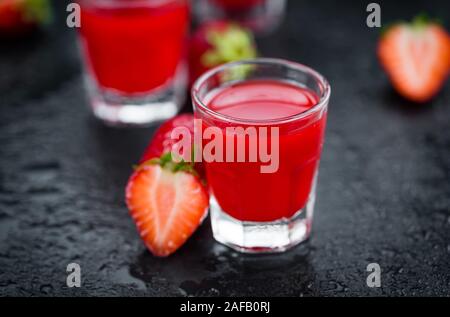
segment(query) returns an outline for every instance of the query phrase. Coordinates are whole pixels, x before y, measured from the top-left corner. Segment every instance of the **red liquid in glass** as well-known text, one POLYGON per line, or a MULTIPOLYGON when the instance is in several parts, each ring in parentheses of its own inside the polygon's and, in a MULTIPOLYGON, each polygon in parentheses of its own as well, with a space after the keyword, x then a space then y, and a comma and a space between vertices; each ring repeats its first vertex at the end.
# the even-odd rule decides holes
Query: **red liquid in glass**
POLYGON ((84 50, 90 69, 101 87, 116 90, 120 92, 130 94, 148 92, 164 85, 173 78, 184 54, 185 37, 188 31, 189 19, 188 1, 166 1, 152 6, 141 1, 129 0, 117 1, 130 6, 121 5, 105 7, 96 5, 94 1, 81 1, 81 34, 83 41, 84 50))
MULTIPOLYGON (((261 165, 268 165, 260 162, 255 163, 223 162, 205 163, 208 181, 213 194, 223 210, 236 219, 243 221, 268 222, 292 217, 303 208, 307 203, 319 162, 323 143, 326 120, 326 112, 317 112, 304 118, 278 124, 269 125, 265 120, 275 119, 280 120, 299 114, 306 111, 318 103, 319 98, 313 91, 286 83, 275 81, 254 80, 229 86, 217 92, 213 92, 207 104, 208 108, 225 115, 240 119, 252 120, 252 124, 244 124, 227 123, 223 120, 203 119, 203 129, 213 125, 221 128, 224 134, 226 127, 235 126, 275 127, 279 127, 279 170, 272 174, 263 174, 260 170, 261 165)), ((271 144, 269 129, 269 142, 271 144)), ((246 152, 248 153, 248 141, 246 152)), ((235 139, 235 148, 237 143, 235 139)))

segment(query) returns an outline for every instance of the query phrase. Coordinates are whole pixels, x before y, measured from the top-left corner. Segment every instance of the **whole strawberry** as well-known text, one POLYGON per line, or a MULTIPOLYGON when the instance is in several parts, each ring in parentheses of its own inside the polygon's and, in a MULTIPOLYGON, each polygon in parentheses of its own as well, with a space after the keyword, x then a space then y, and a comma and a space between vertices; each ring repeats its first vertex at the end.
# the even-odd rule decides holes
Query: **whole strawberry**
POLYGON ((399 23, 392 26, 385 32, 380 40, 378 48, 378 54, 380 61, 387 73, 394 87, 400 95, 414 102, 421 103, 426 102, 433 98, 440 90, 450 72, 450 36, 440 24, 430 21, 422 16, 420 16, 414 19, 412 23, 399 23))
POLYGON ((183 162, 177 163, 172 159, 171 148, 178 141, 171 138, 172 131, 176 128, 187 128, 193 137, 194 130, 194 115, 186 114, 175 117, 162 125, 158 130, 146 150, 140 164, 129 179, 126 189, 126 201, 130 214, 134 220, 142 239, 148 248, 155 256, 166 257, 174 252, 183 245, 199 226, 205 217, 209 206, 209 196, 199 169, 202 165, 195 165, 191 162, 183 162))
POLYGON ((0 0, 0 35, 7 36, 19 36, 28 33, 41 24, 47 23, 51 16, 51 8, 48 0, 0 0))
POLYGON ((176 128, 180 127, 185 128, 190 131, 193 140, 194 132, 194 116, 191 114, 181 114, 167 121, 161 125, 155 133, 151 141, 147 147, 142 158, 141 163, 149 160, 154 158, 158 158, 172 151, 172 146, 178 141, 171 138, 172 131, 176 128))
POLYGON ((189 61, 190 79, 191 84, 206 71, 212 68, 225 63, 245 59, 255 58, 257 55, 257 51, 255 42, 251 32, 232 22, 224 21, 216 21, 207 23, 202 26, 192 35, 190 43, 189 61))
MULTIPOLYGON (((191 136, 191 140, 194 140, 194 116, 191 114, 181 114, 167 121, 159 127, 148 146, 147 147, 141 160, 141 164, 142 163, 155 158, 159 158, 171 152, 173 145, 179 141, 171 138, 172 131, 177 128, 186 128, 189 132, 191 136)), ((194 163, 194 169, 201 179, 205 179, 205 173, 203 164, 200 162, 194 163)), ((191 147, 194 147, 193 143, 191 147)))
POLYGON ((258 5, 262 5, 264 2, 264 0, 213 0, 214 3, 222 8, 226 10, 233 11, 247 10, 251 10, 253 8, 258 5))

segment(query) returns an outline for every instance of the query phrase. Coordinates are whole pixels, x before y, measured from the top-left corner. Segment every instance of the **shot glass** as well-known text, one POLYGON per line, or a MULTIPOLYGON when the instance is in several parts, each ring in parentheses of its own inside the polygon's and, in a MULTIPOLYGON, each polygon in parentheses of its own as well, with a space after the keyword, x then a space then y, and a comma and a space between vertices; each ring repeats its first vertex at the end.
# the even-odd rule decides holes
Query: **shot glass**
POLYGON ((145 125, 174 116, 182 105, 185 96, 186 82, 185 48, 190 18, 188 0, 78 0, 81 10, 81 26, 79 30, 80 49, 85 68, 85 79, 93 112, 96 117, 112 125, 145 125))
POLYGON ((202 22, 210 20, 225 19, 235 21, 259 34, 263 34, 268 33, 275 29, 281 21, 285 12, 286 0, 196 0, 196 4, 195 11, 198 18, 202 22))
POLYGON ((192 89, 194 112, 202 132, 202 157, 211 194, 210 211, 213 233, 216 240, 236 250, 247 253, 282 252, 306 240, 310 236, 316 193, 316 185, 319 163, 324 140, 328 104, 331 92, 330 86, 324 77, 307 66, 283 60, 263 58, 225 64, 206 73, 196 81, 192 89))

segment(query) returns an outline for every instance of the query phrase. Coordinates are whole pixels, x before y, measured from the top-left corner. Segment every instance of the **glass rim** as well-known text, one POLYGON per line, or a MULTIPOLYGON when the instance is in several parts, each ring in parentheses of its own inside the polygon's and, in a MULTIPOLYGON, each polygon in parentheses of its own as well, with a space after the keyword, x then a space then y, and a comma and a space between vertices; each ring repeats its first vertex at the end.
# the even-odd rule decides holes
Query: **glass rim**
POLYGON ((198 107, 203 111, 214 117, 217 117, 225 121, 230 121, 234 123, 255 124, 259 125, 264 124, 279 124, 292 122, 312 115, 320 111, 327 106, 331 95, 331 87, 328 81, 320 73, 309 67, 299 63, 277 58, 256 58, 254 59, 250 59, 227 63, 216 67, 208 71, 198 78, 193 84, 191 92, 194 108, 198 107), (276 119, 243 119, 220 113, 211 109, 204 104, 199 95, 201 85, 210 78, 218 73, 231 67, 246 65, 281 65, 300 72, 312 75, 317 82, 323 87, 323 90, 318 103, 309 109, 294 115, 276 119))
POLYGON ((78 3, 87 6, 101 6, 107 8, 129 8, 145 6, 154 7, 170 3, 180 2, 183 0, 135 0, 131 1, 117 0, 77 0, 78 3))

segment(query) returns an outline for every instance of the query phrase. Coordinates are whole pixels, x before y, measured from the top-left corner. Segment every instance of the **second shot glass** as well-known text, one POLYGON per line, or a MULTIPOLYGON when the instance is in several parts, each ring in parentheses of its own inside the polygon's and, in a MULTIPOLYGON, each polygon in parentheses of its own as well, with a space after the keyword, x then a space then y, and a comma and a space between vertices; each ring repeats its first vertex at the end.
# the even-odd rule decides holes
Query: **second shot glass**
POLYGON ((250 253, 282 252, 306 240, 310 236, 316 192, 316 184, 325 131, 328 104, 331 90, 329 85, 322 75, 307 66, 279 59, 257 59, 226 64, 210 71, 197 80, 192 90, 195 117, 201 122, 203 157, 209 187, 211 192, 210 211, 213 233, 216 240, 239 251, 250 253), (212 147, 209 142, 215 143, 214 151, 208 152, 212 147))
POLYGON ((78 0, 81 10, 81 26, 79 34, 81 53, 85 66, 85 76, 93 112, 96 117, 112 125, 145 125, 174 116, 178 111, 184 101, 186 85, 185 45, 189 26, 189 0, 78 0))

